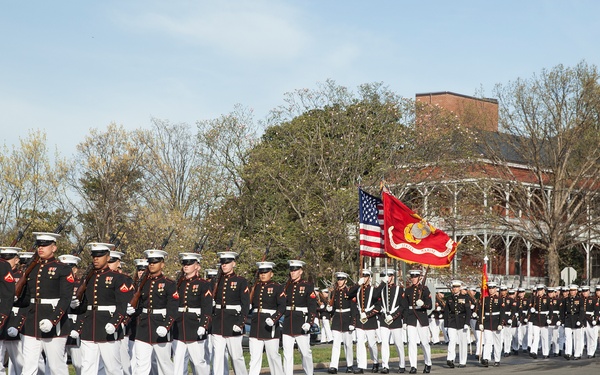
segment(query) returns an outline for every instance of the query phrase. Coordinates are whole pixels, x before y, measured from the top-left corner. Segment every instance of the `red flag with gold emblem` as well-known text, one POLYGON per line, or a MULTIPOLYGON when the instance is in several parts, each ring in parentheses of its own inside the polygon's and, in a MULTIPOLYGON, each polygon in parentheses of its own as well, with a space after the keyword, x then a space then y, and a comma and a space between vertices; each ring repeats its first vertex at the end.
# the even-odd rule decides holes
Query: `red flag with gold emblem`
POLYGON ((449 266, 456 252, 457 244, 445 233, 423 219, 390 193, 383 191, 385 245, 385 252, 388 256, 411 263, 419 263, 437 267, 444 267, 449 266))
POLYGON ((489 296, 488 280, 487 271, 487 264, 484 263, 482 271, 482 275, 481 292, 481 297, 482 299, 488 296, 489 296))

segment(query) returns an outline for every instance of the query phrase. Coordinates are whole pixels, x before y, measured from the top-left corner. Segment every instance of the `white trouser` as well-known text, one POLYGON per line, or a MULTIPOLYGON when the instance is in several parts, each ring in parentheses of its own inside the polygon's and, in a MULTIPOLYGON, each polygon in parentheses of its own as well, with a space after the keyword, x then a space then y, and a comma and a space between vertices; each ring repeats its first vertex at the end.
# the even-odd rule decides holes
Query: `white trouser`
POLYGON ((518 328, 516 327, 509 327, 509 328, 511 332, 512 339, 511 340, 511 344, 512 350, 518 351, 519 347, 518 328))
POLYGON ((527 325, 527 347, 530 348, 531 348, 532 343, 533 339, 532 330, 533 324, 530 322, 528 322, 527 325))
MULTIPOLYGON (((213 367, 211 367, 210 375, 214 375, 214 363, 215 363, 214 356, 214 339, 212 334, 208 334, 207 341, 206 349, 208 358, 210 358, 210 363, 212 363, 213 367)), ((224 367, 223 365, 222 375, 229 375, 229 355, 226 349, 222 360, 224 367)))
POLYGON ((129 352, 129 337, 125 335, 124 339, 118 340, 119 345, 119 349, 120 361, 123 373, 123 375, 131 375, 131 358, 129 352))
POLYGON ((559 328, 553 325, 548 327, 549 346, 552 346, 552 353, 558 354, 559 350, 559 346, 558 342, 559 336, 559 328))
POLYGON ((531 330, 532 334, 532 342, 531 346, 530 351, 537 354, 539 346, 541 340, 542 354, 544 356, 548 356, 549 352, 549 342, 548 327, 541 327, 533 325, 531 330))
POLYGON ((390 341, 393 340, 399 354, 399 368, 405 368, 405 353, 404 346, 402 338, 402 333, 403 329, 401 328, 390 329, 382 325, 381 330, 382 339, 381 350, 382 368, 390 368, 389 364, 390 352, 390 341))
POLYGON ((157 373, 160 375, 173 375, 173 363, 171 360, 171 348, 172 346, 170 342, 155 344, 150 344, 142 341, 136 340, 134 345, 135 359, 135 366, 133 369, 133 375, 145 375, 149 374, 152 367, 152 361, 156 358, 157 368, 157 373))
POLYGON ((192 342, 186 342, 175 340, 172 342, 174 374, 184 375, 188 375, 188 358, 191 362, 194 374, 208 374, 210 371, 210 358, 206 357, 207 353, 205 347, 208 344, 206 339, 192 342))
POLYGON ((471 319, 470 324, 474 339, 475 342, 476 354, 478 357, 481 353, 481 347, 480 343, 481 337, 481 332, 475 329, 478 322, 477 320, 471 319))
POLYGON ((6 351, 9 357, 8 375, 20 375, 22 371, 23 365, 23 360, 21 348, 21 340, 6 340, 5 345, 6 351))
POLYGON ((420 341, 423 351, 424 361, 425 365, 431 366, 431 352, 429 342, 429 329, 427 326, 423 327, 417 320, 417 326, 408 325, 407 330, 408 346, 409 362, 411 367, 417 367, 417 345, 420 341))
POLYGON ((81 347, 75 346, 69 346, 71 347, 67 347, 67 351, 71 359, 71 362, 75 371, 76 375, 81 375, 82 373, 82 361, 83 357, 82 354, 81 347))
POLYGON ((47 365, 49 372, 53 375, 68 375, 67 356, 65 348, 67 339, 66 337, 59 337, 39 339, 31 336, 21 335, 24 362, 22 375, 33 375, 38 373, 38 368, 39 362, 38 360, 41 356, 42 351, 45 352, 47 365))
POLYGON ((330 320, 326 317, 322 317, 321 320, 321 337, 320 339, 321 343, 325 343, 333 340, 331 327, 330 320))
POLYGON ((123 373, 121 365, 120 344, 118 341, 106 342, 96 342, 84 340, 81 340, 82 364, 82 374, 97 374, 98 372, 100 360, 102 360, 104 367, 104 373, 108 375, 120 375, 123 373))
POLYGON ((494 362, 500 362, 501 354, 501 331, 495 330, 496 331, 488 330, 484 330, 483 345, 483 359, 490 361, 492 352, 492 345, 494 349, 494 362))
POLYGON ((353 366, 353 359, 354 361, 353 351, 352 332, 349 331, 345 332, 334 330, 332 331, 333 341, 332 350, 331 355, 330 368, 338 368, 339 364, 339 360, 341 349, 341 344, 344 343, 344 348, 346 359, 347 367, 350 368, 353 366))
POLYGON ((266 340, 260 340, 256 338, 250 338, 249 342, 250 360, 249 375, 256 375, 260 374, 262 363, 262 358, 263 348, 264 348, 269 366, 270 374, 275 375, 284 375, 281 357, 279 353, 279 340, 278 338, 266 340))
POLYGON ((506 353, 510 353, 511 349, 513 336, 512 327, 504 327, 502 330, 502 342, 503 352, 506 353))
POLYGON ((135 345, 134 346, 135 342, 134 340, 129 340, 127 341, 128 347, 127 352, 129 356, 130 360, 130 370, 132 374, 134 367, 135 369, 135 349, 134 351, 135 345))
POLYGON ((306 375, 313 375, 313 361, 312 352, 310 348, 310 338, 309 334, 293 336, 283 334, 283 366, 285 374, 293 374, 294 360, 294 342, 296 343, 302 358, 302 367, 306 375))
POLYGON ((456 346, 458 343, 459 349, 459 364, 465 365, 467 360, 467 355, 468 335, 470 334, 469 329, 465 328, 461 329, 447 328, 449 341, 448 342, 448 349, 447 360, 451 361, 455 361, 456 355, 456 346))
POLYGON ((434 318, 430 318, 429 321, 429 329, 431 333, 431 340, 428 340, 428 342, 431 341, 431 343, 435 344, 440 342, 440 329, 439 325, 434 318))
POLYGON ((588 322, 584 328, 587 345, 587 355, 592 357, 595 353, 597 348, 598 338, 598 325, 592 325, 588 322))
POLYGON ((528 325, 524 323, 523 323, 517 328, 518 334, 518 344, 523 350, 527 349, 528 345, 528 325))
POLYGON ((225 352, 226 348, 231 358, 234 371, 237 375, 247 375, 247 370, 242 348, 242 336, 225 337, 220 335, 213 335, 213 355, 216 360, 213 363, 213 370, 214 374, 223 374, 224 372, 225 352))
POLYGON ((558 327, 558 345, 560 350, 564 350, 566 340, 565 333, 565 327, 562 325, 558 327))
POLYGON ((368 343, 369 348, 371 357, 373 364, 378 364, 378 352, 377 343, 376 330, 365 330, 357 328, 357 342, 356 347, 357 367, 363 369, 367 369, 367 356, 365 344, 368 343))
POLYGON ((581 343, 582 329, 577 327, 576 329, 565 327, 565 355, 572 355, 575 357, 580 357, 582 353, 583 348, 581 343))

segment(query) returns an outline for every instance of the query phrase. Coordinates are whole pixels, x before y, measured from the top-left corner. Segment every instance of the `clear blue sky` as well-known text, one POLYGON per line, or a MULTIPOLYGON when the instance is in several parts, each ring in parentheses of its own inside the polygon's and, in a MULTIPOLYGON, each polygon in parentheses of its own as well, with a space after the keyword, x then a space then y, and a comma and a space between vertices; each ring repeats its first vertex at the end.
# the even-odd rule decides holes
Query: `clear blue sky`
POLYGON ((254 110, 257 121, 282 102, 284 93, 300 88, 315 88, 317 83, 333 78, 338 84, 354 88, 361 83, 383 82, 404 98, 431 91, 451 91, 471 95, 482 90, 489 97, 495 84, 532 76, 543 68, 551 68, 558 64, 573 66, 582 60, 600 66, 600 30, 597 19, 600 12, 600 1, 363 1, 156 1, 152 0, 52 1, 3 1, 0 13, 0 142, 10 146, 36 128, 46 130, 50 147, 60 147, 63 156, 70 156, 91 128, 103 129, 112 121, 131 129, 149 126, 151 117, 192 124, 230 112, 237 102, 254 110))

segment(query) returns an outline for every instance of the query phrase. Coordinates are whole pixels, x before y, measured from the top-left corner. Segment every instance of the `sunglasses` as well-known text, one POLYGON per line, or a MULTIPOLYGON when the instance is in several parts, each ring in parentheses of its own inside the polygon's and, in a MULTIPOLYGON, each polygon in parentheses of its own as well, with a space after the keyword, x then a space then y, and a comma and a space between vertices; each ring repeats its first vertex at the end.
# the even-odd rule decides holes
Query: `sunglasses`
POLYGON ((186 259, 181 261, 181 265, 186 266, 192 265, 197 262, 195 261, 197 260, 192 260, 186 259))
POLYGON ((346 280, 346 278, 342 277, 337 277, 338 282, 340 280, 346 280))
POLYGON ((234 260, 235 259, 227 258, 222 258, 221 257, 220 262, 221 265, 226 264, 232 263, 234 260))
POLYGON ((121 259, 115 258, 110 258, 108 261, 108 263, 114 263, 119 260, 121 259))
POLYGON ((303 267, 294 266, 289 267, 289 270, 292 271, 296 271, 301 269, 303 267))
POLYGON ((95 251, 91 253, 91 256, 94 257, 101 257, 106 255, 110 253, 107 251, 103 251, 97 252, 95 251))
POLYGON ((163 261, 163 258, 148 258, 147 260, 149 264, 154 264, 159 263, 163 261))
POLYGON ((46 247, 51 245, 55 243, 54 241, 37 241, 36 244, 39 247, 46 247))
POLYGON ((272 272, 272 269, 259 269, 258 272, 259 274, 263 274, 267 273, 272 272))
POLYGON ((135 268, 138 270, 136 271, 142 271, 147 269, 147 267, 143 266, 139 266, 135 268))

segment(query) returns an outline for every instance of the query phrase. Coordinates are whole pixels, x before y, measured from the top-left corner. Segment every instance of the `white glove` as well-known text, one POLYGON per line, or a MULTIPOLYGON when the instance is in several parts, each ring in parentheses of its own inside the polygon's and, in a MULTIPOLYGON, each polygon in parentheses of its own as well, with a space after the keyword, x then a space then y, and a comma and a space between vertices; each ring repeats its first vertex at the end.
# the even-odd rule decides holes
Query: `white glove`
POLYGON ((238 333, 242 333, 242 328, 239 326, 238 325, 234 325, 233 328, 233 332, 238 333))
POLYGON ((265 322, 267 325, 271 327, 274 326, 274 320, 273 322, 272 318, 268 317, 269 318, 266 318, 265 322))
POLYGON ((502 330, 503 328, 502 324, 501 326, 500 324, 497 328, 497 330, 502 330))
POLYGON ((480 323, 479 328, 482 332, 484 330, 484 326, 485 325, 481 324, 480 323))
POLYGON ((420 298, 419 300, 417 300, 415 304, 416 304, 416 306, 420 308, 421 307, 425 304, 424 303, 420 298))
POLYGON ((43 319, 39 322, 39 326, 40 330, 44 333, 46 333, 50 332, 53 326, 50 320, 48 319, 43 319))
POLYGON ((477 318, 477 313, 475 312, 472 313, 472 318, 477 318))
POLYGON ((407 323, 403 323, 403 327, 402 325, 403 329, 407 329, 408 325, 407 323))
POLYGON ((595 326, 597 323, 596 319, 595 321, 594 319, 592 322, 592 326, 593 324, 595 326))
POLYGON ((552 323, 550 319, 546 319, 548 320, 546 321, 548 325, 552 325, 550 324, 552 323))
POLYGON ((366 280, 366 278, 365 277, 361 277, 358 281, 358 285, 360 286, 364 284, 366 280))
POLYGON ((508 319, 507 322, 508 325, 511 325, 512 323, 512 319, 508 319))
POLYGON ((308 332, 310 330, 311 326, 309 323, 304 323, 301 327, 304 332, 308 332))
POLYGON ((202 326, 200 326, 197 331, 198 336, 202 337, 203 336, 206 334, 206 329, 202 326))
POLYGON ((441 307, 439 306, 437 306, 436 309, 436 311, 439 311, 437 312, 441 311, 441 307))
POLYGON ((330 312, 333 310, 333 307, 330 305, 327 305, 326 309, 329 313, 330 312))
POLYGON ((561 321, 557 321, 556 324, 557 327, 561 326, 561 321))
POLYGON ((519 317, 519 313, 515 313, 515 317, 519 317))
POLYGON ((475 309, 475 305, 470 305, 470 309, 473 310, 475 309))
MULTIPOLYGON (((113 335, 115 333, 116 329, 114 325, 110 323, 107 323, 105 326, 105 330, 108 335, 113 335)), ((165 336, 160 336, 163 337, 165 336)), ((158 334, 158 331, 157 332, 158 334)))
POLYGON ((381 279, 382 282, 387 284, 389 280, 389 277, 387 276, 383 276, 381 279))
POLYGON ((581 324, 578 320, 576 323, 576 326, 581 326, 581 324))
POLYGON ((528 323, 528 319, 526 318, 522 321, 524 321, 524 323, 528 323))
POLYGON ((385 323, 389 325, 390 324, 393 322, 393 317, 390 315, 386 315, 384 321, 385 323))
POLYGON ((9 337, 16 337, 18 335, 19 331, 14 327, 10 327, 7 329, 7 333, 9 337))
POLYGON ((531 313, 536 313, 536 310, 533 306, 530 310, 531 313))
POLYGON ((165 337, 167 334, 167 328, 164 326, 159 326, 158 328, 157 326, 156 332, 159 337, 165 337))
POLYGON ((324 303, 323 305, 322 303, 320 306, 320 309, 324 309, 325 307, 324 303))
POLYGON ((79 338, 80 334, 75 330, 71 330, 70 335, 71 338, 75 339, 79 338))
POLYGON ((470 326, 466 324, 465 324, 463 328, 463 330, 469 330, 470 328, 470 326))
POLYGON ((349 331, 354 331, 355 327, 354 325, 349 325, 349 331))
POLYGON ((135 310, 128 302, 126 311, 127 315, 132 315, 134 314, 136 310, 135 310))
POLYGON ((80 306, 80 301, 77 299, 75 298, 71 300, 70 305, 71 308, 74 309, 80 306))
POLYGON ((362 320, 367 319, 367 314, 365 312, 361 312, 360 315, 360 319, 362 320))
POLYGON ((241 305, 237 305, 234 310, 239 314, 241 311, 241 305))

